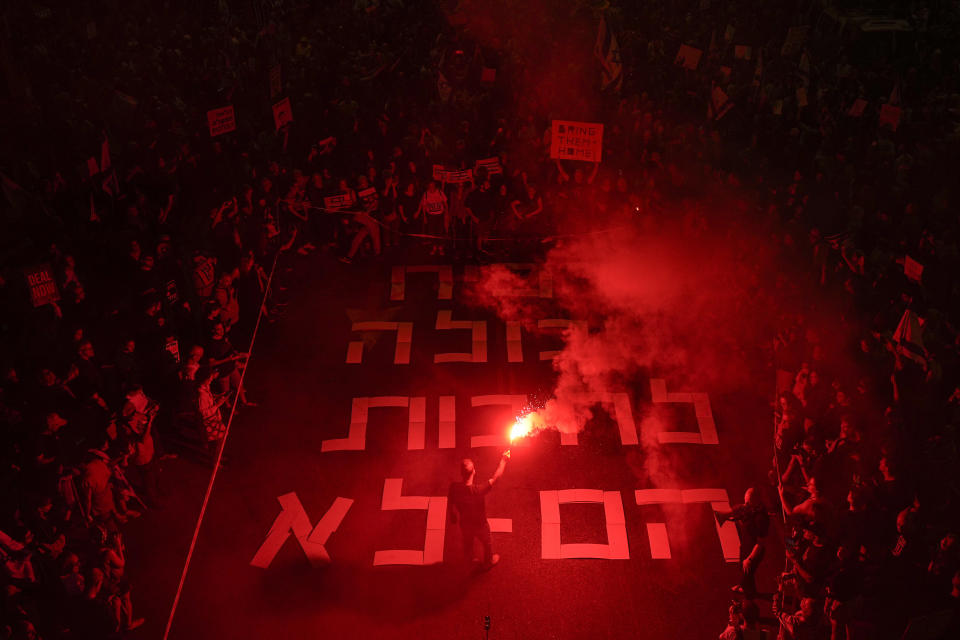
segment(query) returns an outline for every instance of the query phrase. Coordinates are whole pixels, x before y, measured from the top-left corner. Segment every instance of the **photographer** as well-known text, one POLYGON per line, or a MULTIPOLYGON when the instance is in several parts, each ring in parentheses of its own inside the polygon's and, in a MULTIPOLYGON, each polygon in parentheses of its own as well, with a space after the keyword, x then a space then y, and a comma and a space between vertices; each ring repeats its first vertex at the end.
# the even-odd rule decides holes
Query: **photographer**
POLYGON ((716 517, 720 525, 730 520, 735 522, 741 540, 740 551, 740 566, 742 570, 742 578, 740 584, 733 587, 733 591, 742 595, 749 600, 756 596, 756 587, 755 574, 765 554, 763 540, 769 532, 769 517, 757 490, 749 487, 744 496, 744 503, 725 513, 717 512, 716 517))

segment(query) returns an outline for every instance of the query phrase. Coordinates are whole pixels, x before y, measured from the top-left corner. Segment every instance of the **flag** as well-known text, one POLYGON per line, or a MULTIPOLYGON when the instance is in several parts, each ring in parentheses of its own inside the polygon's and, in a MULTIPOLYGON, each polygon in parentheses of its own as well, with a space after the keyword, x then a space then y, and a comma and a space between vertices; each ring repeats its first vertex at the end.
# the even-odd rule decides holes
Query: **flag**
POLYGON ((860 117, 863 113, 867 105, 867 101, 861 98, 857 98, 848 110, 847 115, 851 117, 860 117))
POLYGON ((887 104, 894 106, 899 106, 901 101, 901 94, 900 83, 898 82, 893 88, 888 100, 887 104))
POLYGON ((619 45, 615 35, 609 27, 606 15, 603 14, 599 23, 597 40, 595 46, 595 55, 600 62, 602 71, 602 89, 612 88, 615 92, 619 92, 622 86, 623 79, 622 62, 619 45))
POLYGON ((906 277, 918 283, 921 282, 924 266, 907 254, 904 259, 904 272, 906 277))
POLYGON ((881 105, 878 123, 881 126, 887 126, 895 132, 898 128, 901 116, 901 108, 887 104, 881 105))
POLYGON ((922 338, 923 319, 907 308, 904 313, 893 335, 893 342, 900 354, 920 364, 926 364, 925 351, 922 338))

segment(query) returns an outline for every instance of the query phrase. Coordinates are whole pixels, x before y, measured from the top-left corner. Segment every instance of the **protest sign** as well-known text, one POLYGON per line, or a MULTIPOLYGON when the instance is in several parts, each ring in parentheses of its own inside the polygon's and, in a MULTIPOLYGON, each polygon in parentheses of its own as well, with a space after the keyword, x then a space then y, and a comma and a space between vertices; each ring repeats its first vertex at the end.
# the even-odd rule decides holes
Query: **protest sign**
POLYGON ((781 55, 785 56, 789 56, 799 52, 802 46, 805 41, 810 27, 806 25, 802 26, 795 26, 789 28, 786 38, 781 50, 781 55))
POLYGON ((858 97, 850 107, 847 113, 848 116, 853 117, 860 117, 863 113, 867 105, 867 101, 858 97))
POLYGON ((602 157, 603 124, 571 121, 552 120, 550 157, 554 159, 567 160, 578 160, 594 162, 600 162, 602 157))
POLYGON ((32 303, 34 307, 39 307, 60 300, 60 295, 57 286, 54 280, 51 267, 47 264, 42 264, 38 266, 24 269, 24 274, 28 284, 32 303))
POLYGON ((453 184, 464 183, 472 181, 472 169, 447 171, 445 175, 445 182, 453 184))
POLYGON ((735 58, 741 60, 750 60, 752 51, 750 46, 742 45, 735 45, 735 58))
POLYGON ((291 104, 289 98, 284 98, 283 100, 273 105, 273 113, 276 130, 279 130, 285 125, 293 121, 291 104))
POLYGON ((281 65, 278 64, 270 69, 269 74, 270 98, 273 99, 277 97, 282 91, 282 74, 281 65))
POLYGON ((887 104, 881 105, 879 120, 879 124, 882 126, 888 126, 895 132, 898 128, 901 115, 901 108, 887 104))
POLYGON ((362 190, 357 193, 358 198, 365 201, 375 199, 378 195, 375 187, 369 187, 369 188, 362 190))
POLYGON ((345 192, 334 196, 329 196, 324 198, 324 207, 329 210, 338 210, 349 206, 354 203, 353 192, 345 192))
POLYGON ((702 50, 696 48, 682 43, 675 59, 674 64, 694 71, 698 66, 702 54, 702 50))
POLYGON ((906 255, 904 261, 904 272, 906 277, 920 284, 924 267, 924 266, 912 258, 908 255, 906 255))
POLYGON ((446 170, 443 165, 435 164, 432 167, 432 179, 435 180, 440 181, 445 179, 446 170))
POLYGON ((211 110, 207 112, 208 126, 211 138, 222 134, 235 131, 236 127, 235 115, 233 105, 211 110))
POLYGON ((482 168, 486 170, 488 175, 498 174, 502 173, 502 168, 500 165, 498 157, 490 157, 492 158, 481 159, 476 162, 475 170, 482 168))

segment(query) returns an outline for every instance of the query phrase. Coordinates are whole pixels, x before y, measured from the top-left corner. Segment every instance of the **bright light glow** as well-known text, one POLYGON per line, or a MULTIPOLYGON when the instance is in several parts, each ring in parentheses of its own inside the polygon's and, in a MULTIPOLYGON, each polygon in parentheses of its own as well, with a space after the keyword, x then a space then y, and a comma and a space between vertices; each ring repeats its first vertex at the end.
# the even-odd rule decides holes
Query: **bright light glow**
POLYGON ((539 416, 534 412, 519 416, 511 428, 509 438, 512 443, 517 439, 531 435, 535 430, 539 430, 537 424, 539 421, 535 419, 539 416))

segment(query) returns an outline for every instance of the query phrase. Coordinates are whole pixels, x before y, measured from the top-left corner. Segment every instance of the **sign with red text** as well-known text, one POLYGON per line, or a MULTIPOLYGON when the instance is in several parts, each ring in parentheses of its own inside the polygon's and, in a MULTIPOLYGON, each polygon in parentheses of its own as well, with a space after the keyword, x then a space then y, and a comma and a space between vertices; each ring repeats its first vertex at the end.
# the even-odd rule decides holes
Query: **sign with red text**
POLYGON ((230 105, 228 106, 211 110, 207 112, 208 126, 211 138, 222 134, 231 132, 236 130, 236 125, 234 107, 230 105))
POLYGON ((345 192, 334 196, 329 196, 324 198, 324 207, 329 210, 338 210, 354 204, 354 197, 352 192, 345 192))
POLYGON ((283 100, 273 105, 273 113, 276 130, 279 130, 285 125, 293 121, 292 113, 292 109, 289 98, 284 98, 283 100))
POLYGON ((28 268, 23 271, 28 284, 32 303, 34 307, 39 307, 60 300, 60 295, 55 280, 54 281, 52 270, 48 264, 43 264, 32 268, 28 268))
POLYGON ((552 124, 550 157, 559 160, 577 160, 593 162, 600 162, 602 157, 603 124, 571 121, 553 120, 552 124))

